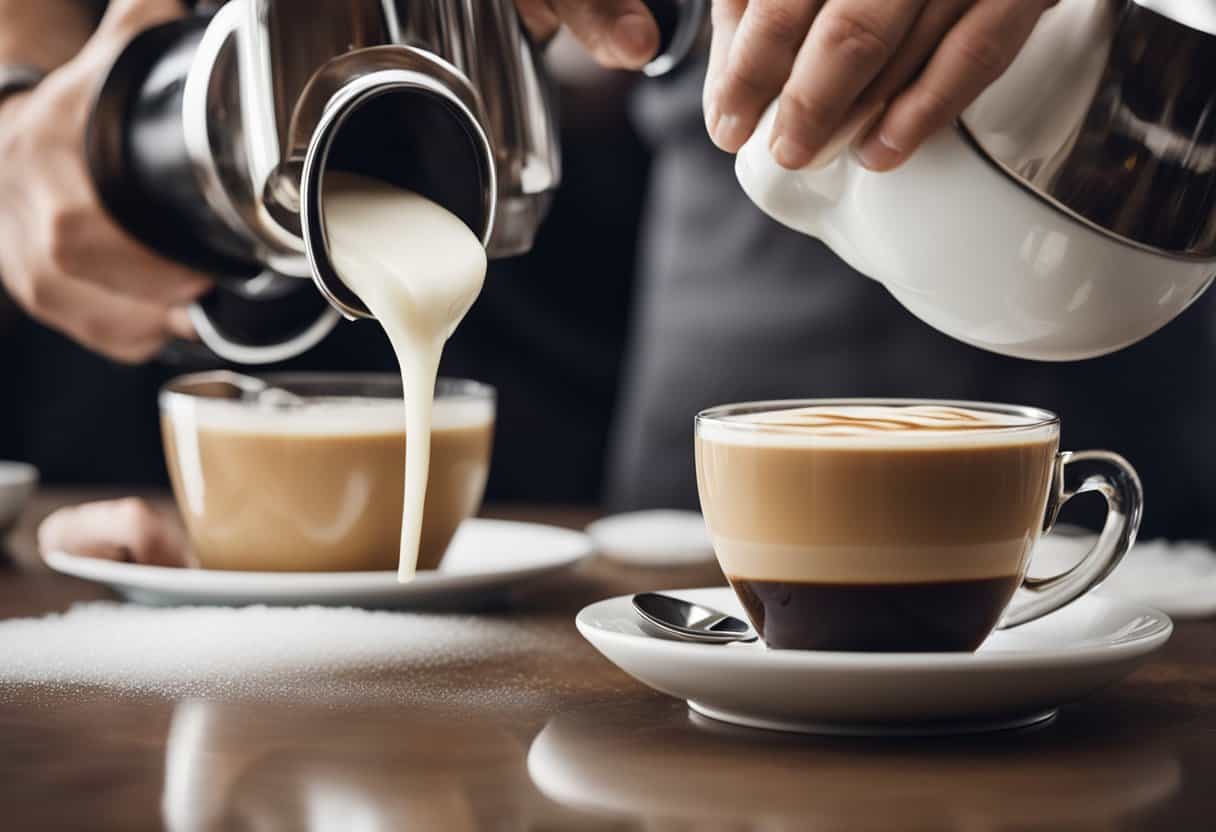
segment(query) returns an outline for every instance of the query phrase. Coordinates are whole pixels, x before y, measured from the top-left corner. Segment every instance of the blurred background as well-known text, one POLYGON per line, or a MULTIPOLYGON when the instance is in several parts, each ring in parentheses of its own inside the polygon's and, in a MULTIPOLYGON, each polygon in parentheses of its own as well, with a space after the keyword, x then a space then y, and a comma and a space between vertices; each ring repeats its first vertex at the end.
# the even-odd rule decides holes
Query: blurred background
MULTIPOLYGON (((527 256, 492 263, 484 293, 448 346, 441 372, 486 381, 499 390, 499 416, 487 501, 592 504, 610 509, 696 506, 691 424, 697 410, 719 403, 764 398, 865 395, 950 397, 1014 402, 1050 408, 1063 416, 1065 448, 1106 447, 1126 455, 1142 473, 1147 497, 1146 537, 1216 538, 1213 422, 1216 332, 1211 292, 1160 333, 1116 355, 1074 364, 1040 364, 990 355, 950 340, 910 317, 877 284, 853 273, 817 241, 787 231, 762 215, 735 185, 731 158, 715 149, 705 134, 699 105, 704 59, 696 59, 667 79, 649 80, 595 68, 572 44, 559 39, 548 56, 559 87, 565 178, 535 247, 527 256)), ((156 402, 156 392, 168 377, 200 367, 160 361, 140 366, 115 365, 32 320, 0 293, 0 457, 34 462, 48 485, 167 486, 156 402)), ((316 349, 276 369, 396 370, 394 359, 378 326, 365 321, 343 324, 316 349)), ((1093 502, 1079 506, 1068 519, 1093 521, 1093 502)))

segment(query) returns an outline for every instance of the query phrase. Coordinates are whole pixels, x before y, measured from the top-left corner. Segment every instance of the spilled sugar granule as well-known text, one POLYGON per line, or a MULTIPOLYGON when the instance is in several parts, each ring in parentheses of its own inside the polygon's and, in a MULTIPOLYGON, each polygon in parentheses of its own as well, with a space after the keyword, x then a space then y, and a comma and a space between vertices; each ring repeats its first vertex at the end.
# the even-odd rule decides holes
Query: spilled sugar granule
POLYGON ((154 608, 108 602, 78 604, 64 613, 0 622, 0 700, 5 688, 37 686, 52 688, 83 686, 165 696, 224 695, 320 700, 352 698, 400 702, 441 701, 456 704, 523 704, 555 693, 535 671, 569 650, 569 639, 545 630, 541 622, 522 622, 508 617, 404 613, 343 608, 215 607, 154 608), (456 685, 439 681, 492 658, 493 673, 468 672, 472 679, 456 685))

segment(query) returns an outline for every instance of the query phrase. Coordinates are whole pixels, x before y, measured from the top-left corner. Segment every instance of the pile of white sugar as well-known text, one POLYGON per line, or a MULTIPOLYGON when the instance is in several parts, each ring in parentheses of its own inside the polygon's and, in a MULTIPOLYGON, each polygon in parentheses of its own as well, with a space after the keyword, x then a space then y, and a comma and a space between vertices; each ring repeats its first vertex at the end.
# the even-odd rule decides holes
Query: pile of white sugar
POLYGON ((437 679, 446 672, 494 658, 496 666, 550 661, 570 649, 565 640, 546 633, 540 623, 521 622, 509 616, 479 616, 372 611, 349 608, 205 607, 158 608, 108 602, 78 604, 62 614, 0 622, 0 702, 6 688, 35 686, 51 688, 100 687, 132 693, 171 696, 246 696, 331 701, 349 699, 397 702, 444 702, 452 704, 521 704, 554 692, 513 674, 501 682, 485 677, 484 684, 445 688, 437 679))

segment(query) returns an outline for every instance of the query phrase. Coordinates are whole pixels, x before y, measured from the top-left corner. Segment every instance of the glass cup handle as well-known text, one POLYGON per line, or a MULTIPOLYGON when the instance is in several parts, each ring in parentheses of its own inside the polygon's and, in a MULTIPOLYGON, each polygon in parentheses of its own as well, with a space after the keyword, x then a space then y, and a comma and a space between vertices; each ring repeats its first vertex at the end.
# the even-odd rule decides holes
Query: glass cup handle
POLYGON ((1061 574, 1046 578, 1023 577, 1022 586, 1031 598, 1008 608, 996 629, 1007 629, 1038 619, 1070 603, 1091 590, 1111 573, 1134 544, 1143 512, 1143 491, 1138 475, 1129 463, 1119 455, 1106 451, 1061 452, 1057 456, 1043 529, 1044 535, 1050 531, 1062 506, 1077 493, 1100 492, 1107 504, 1107 514, 1103 528, 1093 547, 1075 566, 1061 574))

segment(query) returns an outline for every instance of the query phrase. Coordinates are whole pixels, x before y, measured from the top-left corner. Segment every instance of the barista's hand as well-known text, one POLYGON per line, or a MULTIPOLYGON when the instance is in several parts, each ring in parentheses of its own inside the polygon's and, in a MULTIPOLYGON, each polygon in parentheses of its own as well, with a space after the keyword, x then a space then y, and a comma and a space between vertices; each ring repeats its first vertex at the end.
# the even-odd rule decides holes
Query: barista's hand
POLYGON ((42 522, 38 530, 39 551, 44 556, 53 551, 65 551, 95 558, 169 566, 189 566, 189 556, 185 533, 175 515, 160 511, 138 497, 90 503, 61 509, 53 513, 42 522))
POLYGON ((111 0, 104 21, 80 53, 30 92, 6 98, 0 110, 0 277, 9 294, 36 319, 60 330, 86 346, 125 363, 150 359, 171 336, 194 337, 185 307, 210 287, 208 279, 149 251, 120 229, 104 210, 94 192, 83 155, 83 140, 91 104, 100 77, 118 51, 137 31, 181 14, 177 0, 111 0))
POLYGON ((641 0, 515 0, 523 24, 536 40, 543 43, 553 36, 562 25, 566 26, 598 63, 607 68, 639 69, 656 55, 659 45, 659 32, 653 16, 641 0))
POLYGON ((856 146, 862 162, 873 170, 888 170, 901 164, 931 134, 951 121, 1008 67, 1041 16, 1057 0, 713 0, 713 37, 704 101, 707 129, 718 147, 735 153, 750 136, 770 101, 780 99, 770 146, 777 163, 793 170, 811 163, 826 146, 860 138, 856 146))

